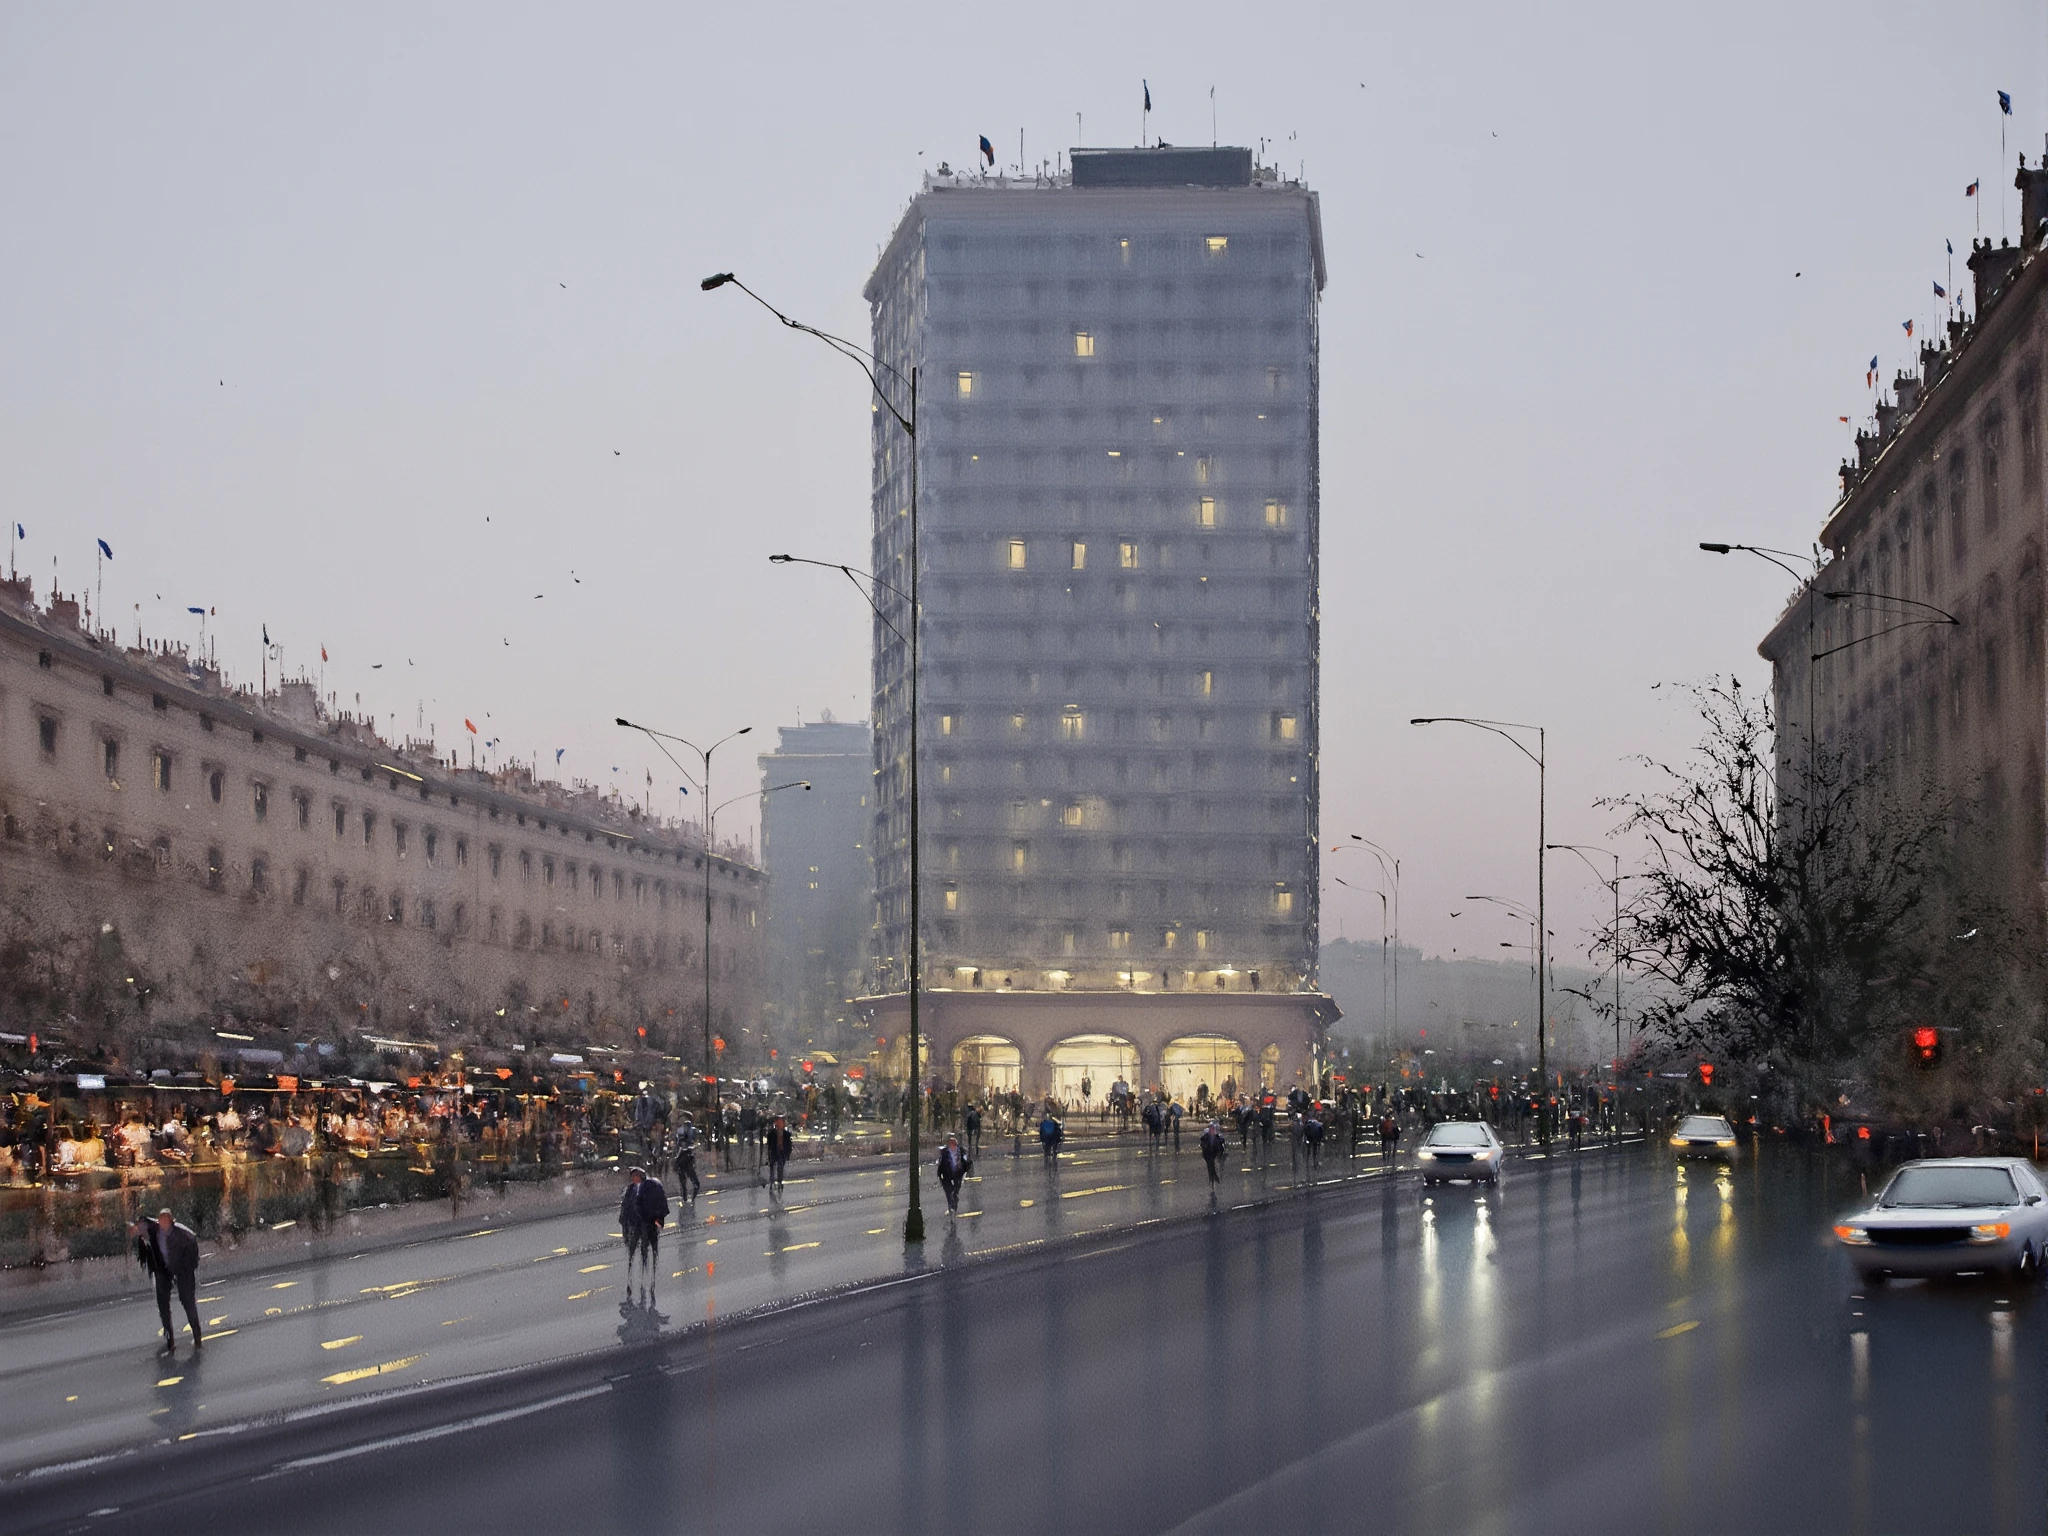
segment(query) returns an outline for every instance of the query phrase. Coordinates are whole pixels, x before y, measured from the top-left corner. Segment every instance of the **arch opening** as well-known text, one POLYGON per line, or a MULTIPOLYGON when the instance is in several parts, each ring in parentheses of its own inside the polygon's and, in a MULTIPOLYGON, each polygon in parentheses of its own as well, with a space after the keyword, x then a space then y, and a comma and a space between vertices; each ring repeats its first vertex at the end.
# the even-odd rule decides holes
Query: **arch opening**
POLYGON ((1046 1054, 1050 1093, 1066 1104, 1103 1101, 1117 1078, 1121 1077, 1134 1089, 1138 1088, 1139 1055, 1134 1045, 1127 1040, 1110 1035, 1090 1034, 1069 1037, 1053 1045, 1046 1054), (1082 1086, 1085 1080, 1089 1086, 1085 1097, 1082 1086))
POLYGON ((1202 1099, 1204 1087, 1211 1102, 1250 1087, 1246 1076, 1246 1052, 1236 1040, 1219 1034, 1179 1037, 1163 1046, 1160 1065, 1160 1081, 1168 1095, 1192 1107, 1202 1099))
POLYGON ((1276 1043, 1265 1047, 1259 1055, 1260 1084, 1262 1091, 1276 1092, 1279 1086, 1280 1048, 1276 1043))
POLYGON ((1003 1037, 992 1035, 975 1035, 962 1040, 951 1052, 952 1080, 963 1094, 977 1097, 985 1092, 1008 1093, 1021 1087, 1022 1052, 1017 1044, 1003 1037))

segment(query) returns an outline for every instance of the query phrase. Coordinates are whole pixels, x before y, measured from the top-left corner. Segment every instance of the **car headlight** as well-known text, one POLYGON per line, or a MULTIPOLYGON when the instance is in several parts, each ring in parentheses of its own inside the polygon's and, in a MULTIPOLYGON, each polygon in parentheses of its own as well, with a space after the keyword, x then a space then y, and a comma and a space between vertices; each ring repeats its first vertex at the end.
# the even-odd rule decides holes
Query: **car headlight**
POLYGON ((1970 1242, 1975 1243, 1989 1243, 2001 1241, 2009 1236, 2011 1228, 2009 1222, 1994 1222, 1973 1225, 1970 1230, 1970 1242))
POLYGON ((1674 1147, 1684 1147, 1687 1143, 1687 1139, 1677 1135, 1672 1135, 1669 1140, 1669 1144, 1674 1147))
POLYGON ((1493 1148, 1482 1148, 1475 1153, 1475 1157, 1481 1159, 1491 1158, 1494 1154, 1493 1148))
POLYGON ((1733 1137, 1727 1138, 1717 1138, 1716 1145, 1722 1147, 1733 1147, 1736 1143, 1733 1137))
POLYGON ((1434 1159, 1436 1154, 1428 1148, 1418 1149, 1418 1157, 1424 1159, 1434 1159))
POLYGON ((1835 1226, 1833 1230, 1840 1241, 1850 1245, 1869 1245, 1872 1241, 1867 1230, 1851 1225, 1842 1224, 1835 1226))

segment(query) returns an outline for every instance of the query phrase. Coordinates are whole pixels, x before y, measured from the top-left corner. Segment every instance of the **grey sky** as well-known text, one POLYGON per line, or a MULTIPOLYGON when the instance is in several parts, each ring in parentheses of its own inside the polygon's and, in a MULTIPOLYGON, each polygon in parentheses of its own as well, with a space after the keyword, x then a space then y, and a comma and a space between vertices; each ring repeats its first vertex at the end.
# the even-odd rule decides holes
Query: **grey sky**
MULTIPOLYGON (((1805 548, 1830 504, 1873 352, 1889 377, 1934 318, 1946 236, 1966 255, 1979 176, 1986 232, 2017 216, 2010 156, 2042 150, 2044 23, 2039 7, 1223 6, 852 7, 35 6, 0 6, 0 508, 29 527, 24 569, 89 587, 96 536, 114 545, 104 606, 124 631, 193 638, 187 604, 214 604, 222 662, 253 680, 263 622, 296 668, 330 649, 326 686, 405 733, 422 702, 443 748, 465 748, 464 715, 523 757, 567 747, 564 772, 639 793, 649 755, 608 722, 626 712, 694 737, 866 709, 866 619, 850 589, 765 562, 773 551, 865 559, 867 402, 857 373, 696 278, 725 267, 818 325, 863 334, 862 281, 924 165, 969 162, 977 133, 1033 163, 1078 142, 1133 143, 1144 77, 1167 141, 1207 141, 1212 83, 1222 139, 1258 143, 1321 190, 1330 272, 1324 322, 1324 841, 1359 830, 1403 855, 1407 936, 1432 950, 1491 951, 1512 920, 1446 916, 1470 892, 1533 896, 1533 771, 1497 740, 1404 723, 1416 713, 1484 713, 1550 727, 1552 839, 1594 841, 1610 823, 1590 802, 1630 782, 1629 753, 1680 750, 1692 726, 1656 684, 1734 667, 1761 683, 1754 645, 1789 585, 1767 567, 1697 554, 1703 536, 1805 548), (2015 96, 2003 166, 1995 90, 2015 96)), ((1552 866, 1561 952, 1569 953, 1605 898, 1572 860, 1552 866)), ((1377 899, 1331 888, 1325 934, 1378 935, 1377 899)), ((751 758, 731 757, 720 796, 755 784, 751 758)), ((656 760, 656 807, 675 812, 675 776, 656 760)))

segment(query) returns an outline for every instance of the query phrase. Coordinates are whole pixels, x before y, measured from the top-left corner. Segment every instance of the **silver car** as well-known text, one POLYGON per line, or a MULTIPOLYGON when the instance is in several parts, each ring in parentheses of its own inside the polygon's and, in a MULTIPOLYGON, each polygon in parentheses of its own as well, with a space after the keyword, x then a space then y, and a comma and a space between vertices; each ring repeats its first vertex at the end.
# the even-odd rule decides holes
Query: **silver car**
POLYGON ((1417 1155, 1423 1185, 1430 1186, 1456 1178, 1498 1184, 1503 1148, 1490 1127, 1482 1122, 1459 1122, 1445 1121, 1431 1127, 1418 1148, 1417 1155))
POLYGON ((1708 1115, 1688 1115, 1680 1121, 1670 1139, 1670 1145, 1679 1159, 1699 1157, 1729 1161, 1735 1159, 1736 1135, 1732 1125, 1725 1117, 1708 1115))
POLYGON ((1834 1225, 1834 1233, 1859 1275, 1866 1280, 1888 1276, 1941 1276, 1983 1272, 2035 1278, 2048 1247, 2048 1193, 2030 1162, 2021 1158, 1950 1158, 1917 1160, 1899 1167, 1869 1208, 1834 1225))

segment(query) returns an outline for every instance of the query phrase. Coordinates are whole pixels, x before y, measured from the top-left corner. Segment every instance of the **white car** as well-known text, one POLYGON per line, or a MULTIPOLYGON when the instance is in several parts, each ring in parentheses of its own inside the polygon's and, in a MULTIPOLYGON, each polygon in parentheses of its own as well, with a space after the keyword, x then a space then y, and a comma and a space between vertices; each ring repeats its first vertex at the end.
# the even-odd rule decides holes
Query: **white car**
POLYGON ((1888 1276, 1941 1276, 1980 1272, 2035 1278, 2048 1248, 2048 1193, 2034 1167, 2024 1158, 1950 1158, 1913 1161, 1898 1168, 1869 1208, 1834 1225, 1834 1233, 1861 1278, 1868 1280, 1888 1276))
POLYGON ((1418 1147, 1417 1154, 1423 1185, 1430 1186, 1456 1178, 1498 1184, 1503 1147, 1486 1123, 1445 1121, 1431 1127, 1418 1147))
POLYGON ((1735 1129, 1725 1117, 1709 1115, 1688 1115, 1680 1121, 1670 1139, 1670 1145, 1680 1159, 1698 1157, 1728 1161, 1734 1160, 1736 1145, 1735 1129))

